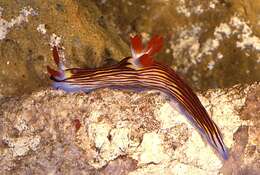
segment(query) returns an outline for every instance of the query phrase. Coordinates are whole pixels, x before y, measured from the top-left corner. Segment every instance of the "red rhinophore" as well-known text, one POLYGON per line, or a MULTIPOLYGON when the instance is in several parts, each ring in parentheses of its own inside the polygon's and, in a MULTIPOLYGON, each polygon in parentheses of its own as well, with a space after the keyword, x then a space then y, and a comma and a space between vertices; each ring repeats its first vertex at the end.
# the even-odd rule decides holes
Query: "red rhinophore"
POLYGON ((52 50, 54 60, 57 66, 59 66, 60 62, 60 60, 57 47, 55 45, 52 50))
POLYGON ((58 77, 62 75, 61 74, 60 72, 53 69, 48 66, 47 65, 47 70, 50 75, 54 77, 58 77))

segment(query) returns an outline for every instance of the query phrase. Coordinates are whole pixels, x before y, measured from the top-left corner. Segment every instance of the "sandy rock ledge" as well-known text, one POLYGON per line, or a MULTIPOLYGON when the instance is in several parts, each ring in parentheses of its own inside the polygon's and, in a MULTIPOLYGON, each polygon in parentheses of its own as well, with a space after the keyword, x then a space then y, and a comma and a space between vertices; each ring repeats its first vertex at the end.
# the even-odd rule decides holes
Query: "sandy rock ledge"
POLYGON ((204 143, 199 135, 180 113, 169 105, 169 100, 158 92, 152 91, 137 93, 125 91, 115 91, 107 89, 99 90, 88 94, 80 93, 68 94, 61 91, 47 89, 18 98, 1 98, 0 103, 0 174, 7 174, 11 173, 18 174, 128 174, 132 175, 139 174, 201 174, 257 174, 260 170, 260 146, 259 134, 260 128, 260 84, 256 83, 246 87, 237 85, 232 88, 211 90, 199 95, 202 102, 223 133, 225 142, 230 151, 230 157, 228 161, 224 162, 216 155, 208 145, 204 143))

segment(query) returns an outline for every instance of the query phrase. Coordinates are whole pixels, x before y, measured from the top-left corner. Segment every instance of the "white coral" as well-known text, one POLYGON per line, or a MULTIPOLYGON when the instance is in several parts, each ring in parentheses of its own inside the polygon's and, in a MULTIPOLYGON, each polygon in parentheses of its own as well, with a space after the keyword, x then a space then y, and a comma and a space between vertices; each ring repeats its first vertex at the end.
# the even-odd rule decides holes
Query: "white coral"
POLYGON ((3 9, 4 8, 0 7, 0 40, 3 40, 6 36, 11 28, 15 26, 15 25, 19 25, 25 22, 28 22, 28 16, 33 16, 37 14, 34 10, 33 8, 29 7, 24 7, 20 12, 19 16, 15 17, 17 18, 12 18, 9 22, 6 20, 2 18, 2 15, 3 9))

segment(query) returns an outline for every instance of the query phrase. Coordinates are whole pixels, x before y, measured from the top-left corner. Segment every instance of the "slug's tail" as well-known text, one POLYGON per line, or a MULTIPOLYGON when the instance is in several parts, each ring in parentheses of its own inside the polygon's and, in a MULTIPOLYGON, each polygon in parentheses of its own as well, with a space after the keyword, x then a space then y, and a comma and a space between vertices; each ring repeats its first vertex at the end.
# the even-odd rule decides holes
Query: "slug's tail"
POLYGON ((207 112, 206 114, 206 110, 204 114, 206 115, 202 118, 206 119, 207 118, 209 120, 199 120, 199 117, 194 116, 189 113, 188 112, 186 109, 174 100, 171 100, 171 104, 183 114, 188 120, 192 125, 195 129, 196 128, 199 133, 205 141, 211 145, 215 152, 219 154, 225 160, 229 159, 228 158, 228 150, 223 141, 223 138, 221 133, 218 127, 214 121, 210 118, 209 118, 207 112), (175 106, 179 107, 177 108, 175 106))
POLYGON ((207 131, 210 133, 206 133, 205 136, 207 140, 210 144, 216 151, 217 152, 219 153, 224 160, 227 160, 229 156, 228 154, 228 150, 223 141, 223 138, 221 133, 219 129, 215 123, 216 122, 212 121, 214 128, 215 129, 207 131))
POLYGON ((194 128, 198 128, 199 132, 204 139, 212 146, 214 151, 220 155, 225 160, 227 160, 229 156, 228 155, 228 150, 223 141, 223 138, 221 133, 219 129, 213 120, 211 120, 213 128, 211 126, 211 128, 205 125, 203 129, 197 126, 197 127, 194 128))

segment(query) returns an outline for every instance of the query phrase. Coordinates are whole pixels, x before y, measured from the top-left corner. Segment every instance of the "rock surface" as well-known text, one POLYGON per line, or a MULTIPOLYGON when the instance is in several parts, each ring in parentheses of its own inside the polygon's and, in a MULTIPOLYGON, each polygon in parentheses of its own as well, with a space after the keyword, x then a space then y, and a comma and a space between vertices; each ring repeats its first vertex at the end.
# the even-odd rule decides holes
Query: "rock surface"
POLYGON ((147 40, 153 34, 161 34, 165 39, 164 51, 157 56, 160 61, 172 66, 176 70, 183 75, 188 82, 195 88, 202 90, 219 87, 229 87, 238 83, 248 83, 260 80, 260 38, 259 24, 260 0, 196 0, 192 1, 184 0, 165 0, 155 1, 121 0, 100 1, 92 0, 61 0, 57 1, 47 0, 39 0, 35 1, 27 0, 20 1, 8 0, 0 0, 0 96, 19 95, 47 86, 46 65, 53 64, 51 60, 50 42, 53 36, 60 37, 60 41, 67 59, 67 66, 98 67, 126 57, 130 55, 129 47, 125 44, 129 42, 129 35, 140 34, 147 40))
POLYGON ((220 87, 230 87, 235 84, 252 82, 260 80, 260 0, 249 0, 245 1, 241 0, 164 0, 150 1, 128 0, 119 1, 117 0, 101 1, 95 1, 102 12, 104 12, 106 19, 114 25, 121 37, 128 41, 128 36, 136 33, 141 34, 148 39, 153 34, 161 34, 165 39, 165 43, 164 52, 157 56, 159 60, 166 63, 185 76, 186 78, 195 88, 204 89, 220 87))
POLYGON ((19 1, 7 0, 0 0, 0 62, 0 94, 5 96, 10 95, 20 95, 40 88, 48 84, 46 73, 46 65, 52 65, 51 38, 55 35, 60 38, 61 45, 63 46, 67 56, 67 64, 74 66, 76 65, 84 67, 98 67, 103 65, 106 61, 106 59, 113 58, 118 60, 123 58, 129 54, 128 46, 120 39, 112 27, 103 25, 102 20, 102 14, 93 2, 87 1, 59 0, 60 1, 46 0, 39 0, 35 1, 27 0, 19 1))
POLYGON ((107 89, 98 90, 88 94, 80 93, 68 94, 61 91, 46 89, 21 97, 5 98, 0 100, 0 174, 116 174, 128 174, 132 175, 143 174, 171 174, 175 175, 182 174, 216 174, 221 173, 225 175, 232 174, 256 174, 260 172, 259 162, 260 158, 259 122, 260 110, 259 106, 260 100, 260 84, 256 83, 248 86, 235 86, 231 88, 211 90, 199 95, 202 102, 224 135, 224 140, 230 151, 230 159, 224 162, 216 155, 208 145, 204 143, 199 135, 180 113, 172 107, 167 99, 159 93, 152 91, 137 93, 126 91, 115 91, 107 89))

